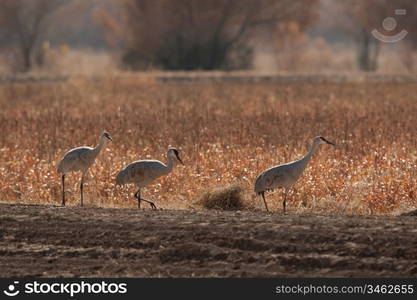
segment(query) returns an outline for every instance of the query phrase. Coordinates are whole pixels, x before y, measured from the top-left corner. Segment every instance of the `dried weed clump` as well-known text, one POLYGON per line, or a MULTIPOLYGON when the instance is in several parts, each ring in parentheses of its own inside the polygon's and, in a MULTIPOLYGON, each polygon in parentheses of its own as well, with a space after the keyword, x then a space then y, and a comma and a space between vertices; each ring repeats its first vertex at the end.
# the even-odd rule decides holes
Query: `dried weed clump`
MULTIPOLYGON (((233 82, 194 82, 190 83, 162 82, 130 74, 125 76, 79 77, 63 82, 33 82, 0 84, 0 201, 39 204, 60 204, 61 196, 60 178, 55 168, 66 151, 77 146, 95 146, 102 130, 106 130, 113 136, 113 142, 106 145, 89 171, 85 191, 85 205, 105 207, 135 207, 134 186, 115 187, 115 177, 118 171, 130 162, 141 159, 156 159, 166 162, 166 151, 169 146, 178 148, 185 165, 176 166, 172 173, 143 189, 142 195, 164 209, 193 209, 203 190, 213 186, 222 186, 234 198, 239 189, 228 187, 231 182, 244 182, 241 192, 254 207, 264 210, 263 201, 253 193, 253 184, 258 174, 269 167, 299 158, 306 153, 314 136, 321 135, 336 143, 336 147, 320 147, 288 198, 288 209, 290 213, 306 212, 340 214, 396 214, 417 208, 417 99, 417 85, 413 82, 358 82, 354 83, 298 82, 255 83, 233 82)), ((80 173, 69 173, 66 181, 68 205, 79 205, 80 173)), ((270 210, 282 211, 281 191, 266 195, 270 210)), ((222 199, 226 196, 211 197, 222 199)))
POLYGON ((208 209, 227 210, 241 210, 248 209, 251 207, 245 197, 245 192, 241 185, 236 183, 232 183, 227 185, 210 188, 203 193, 199 201, 199 202, 203 207, 208 209))

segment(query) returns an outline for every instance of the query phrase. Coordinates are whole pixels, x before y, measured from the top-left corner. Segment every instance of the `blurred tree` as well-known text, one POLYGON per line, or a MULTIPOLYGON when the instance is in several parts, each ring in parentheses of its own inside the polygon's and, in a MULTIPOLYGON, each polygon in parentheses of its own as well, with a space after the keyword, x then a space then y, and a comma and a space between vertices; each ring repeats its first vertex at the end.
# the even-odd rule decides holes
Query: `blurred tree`
POLYGON ((72 0, 0 0, 0 25, 3 29, 2 32, 8 40, 14 40, 19 52, 21 59, 21 71, 29 71, 32 67, 36 54, 38 54, 37 60, 42 63, 42 57, 40 52, 34 53, 42 48, 41 39, 48 27, 52 25, 50 17, 55 11, 72 0))
MULTIPOLYGON (((165 0, 124 0, 123 5, 123 14, 126 50, 123 59, 125 64, 135 69, 144 68, 155 65, 169 70, 192 70, 201 69, 206 70, 240 68, 247 68, 251 62, 251 49, 249 41, 263 30, 273 30, 278 24, 286 22, 296 22, 302 24, 312 23, 314 8, 318 5, 318 0, 165 0)), ((111 15, 101 14, 99 22, 111 33, 120 32, 120 28, 115 21, 109 21, 111 15)))
POLYGON ((417 33, 413 29, 417 28, 417 1, 413 0, 353 0, 347 1, 339 0, 340 4, 340 13, 348 16, 349 21, 344 24, 345 28, 354 36, 358 47, 357 58, 358 64, 361 70, 366 71, 375 71, 378 67, 378 59, 381 46, 384 43, 376 38, 371 34, 374 29, 387 36, 392 36, 404 29, 408 29, 409 33, 405 40, 399 42, 413 47, 417 47, 417 33), (395 27, 391 30, 386 29, 390 27, 383 27, 383 22, 387 17, 391 17, 395 19, 395 27), (406 15, 395 15, 395 9, 406 9, 406 15))
POLYGON ((398 0, 393 3, 395 5, 395 9, 404 9, 407 15, 398 17, 398 30, 406 29, 408 33, 403 42, 404 44, 401 60, 406 67, 409 71, 413 71, 416 62, 413 56, 413 54, 417 49, 417 1, 413 0, 398 0))

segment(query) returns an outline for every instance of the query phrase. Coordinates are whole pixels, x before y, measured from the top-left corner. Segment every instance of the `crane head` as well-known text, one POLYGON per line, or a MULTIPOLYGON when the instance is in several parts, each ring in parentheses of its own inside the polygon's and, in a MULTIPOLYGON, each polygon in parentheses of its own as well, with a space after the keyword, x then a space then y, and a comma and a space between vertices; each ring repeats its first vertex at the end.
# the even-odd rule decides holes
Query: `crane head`
POLYGON ((103 131, 102 136, 103 137, 107 138, 108 140, 112 141, 112 137, 110 135, 107 131, 103 131))
POLYGON ((317 141, 321 143, 324 143, 329 144, 335 146, 335 144, 329 141, 323 137, 321 136, 319 136, 315 138, 315 141, 317 141))
POLYGON ((175 148, 169 148, 168 153, 168 155, 173 155, 182 165, 183 163, 179 155, 179 153, 177 149, 175 148))

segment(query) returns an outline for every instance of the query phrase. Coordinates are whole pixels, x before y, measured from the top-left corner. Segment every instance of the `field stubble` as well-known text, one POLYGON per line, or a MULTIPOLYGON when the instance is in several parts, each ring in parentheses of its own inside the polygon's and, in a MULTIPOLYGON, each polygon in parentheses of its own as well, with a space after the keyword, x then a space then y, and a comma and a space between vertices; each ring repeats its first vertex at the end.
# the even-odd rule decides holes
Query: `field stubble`
MULTIPOLYGON (((411 210, 417 206, 417 134, 417 87, 416 83, 384 82, 338 83, 197 83, 193 84, 163 83, 135 78, 109 77, 93 80, 78 78, 64 82, 4 84, 0 86, 0 128, 0 200, 4 202, 42 204, 59 204, 61 199, 60 180, 56 170, 57 163, 67 150, 77 146, 95 145, 102 130, 109 131, 114 141, 106 146, 90 170, 85 191, 85 204, 91 206, 114 207, 134 207, 133 187, 115 187, 115 174, 130 161, 149 158, 165 161, 167 147, 172 146, 178 148, 185 165, 176 167, 171 174, 160 179, 143 191, 143 197, 154 200, 159 207, 173 209, 203 209, 197 202, 203 192, 213 187, 238 182, 244 189, 256 209, 263 209, 263 202, 253 194, 253 184, 256 177, 265 168, 299 158, 306 152, 314 136, 321 135, 336 143, 337 147, 321 146, 288 199, 289 212, 310 212, 336 214, 391 214, 411 210)), ((72 173, 67 176, 68 205, 78 205, 80 173, 72 173)), ((272 210, 281 210, 281 192, 276 192, 266 197, 272 210)))

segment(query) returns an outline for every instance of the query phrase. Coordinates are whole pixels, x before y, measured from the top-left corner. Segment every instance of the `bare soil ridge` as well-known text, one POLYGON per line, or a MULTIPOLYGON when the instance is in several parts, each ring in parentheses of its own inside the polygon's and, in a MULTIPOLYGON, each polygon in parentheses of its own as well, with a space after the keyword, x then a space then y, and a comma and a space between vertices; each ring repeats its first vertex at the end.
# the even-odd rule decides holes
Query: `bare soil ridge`
POLYGON ((415 277, 417 273, 417 220, 415 216, 353 216, 307 215, 255 212, 183 211, 168 210, 158 211, 130 209, 113 209, 0 204, 0 277, 24 277, 28 276, 61 277, 273 277, 277 276, 296 277, 415 277))

